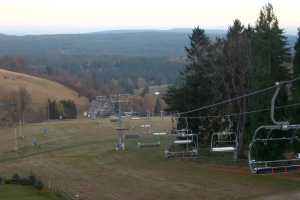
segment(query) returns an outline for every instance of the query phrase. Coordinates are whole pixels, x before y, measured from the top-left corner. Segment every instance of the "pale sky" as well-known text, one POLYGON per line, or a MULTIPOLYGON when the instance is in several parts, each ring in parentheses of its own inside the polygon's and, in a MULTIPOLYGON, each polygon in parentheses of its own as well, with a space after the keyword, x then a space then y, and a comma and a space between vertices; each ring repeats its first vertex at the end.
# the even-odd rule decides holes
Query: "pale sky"
POLYGON ((232 22, 235 18, 239 18, 244 24, 254 24, 258 16, 260 8, 268 2, 272 3, 280 22, 281 27, 285 28, 287 32, 295 34, 300 22, 300 0, 229 0, 0 0, 0 32, 10 34, 28 34, 51 33, 68 33, 85 32, 116 29, 157 29, 180 28, 191 28, 199 25, 201 28, 214 29, 226 29, 232 22))

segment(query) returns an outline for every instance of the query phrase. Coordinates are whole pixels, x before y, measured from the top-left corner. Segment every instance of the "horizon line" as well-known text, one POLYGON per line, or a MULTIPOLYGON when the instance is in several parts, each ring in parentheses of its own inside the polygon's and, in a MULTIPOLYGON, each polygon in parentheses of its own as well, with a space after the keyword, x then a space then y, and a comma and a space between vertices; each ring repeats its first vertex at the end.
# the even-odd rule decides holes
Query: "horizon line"
MULTIPOLYGON (((172 27, 164 28, 156 27, 146 28, 148 27, 142 28, 135 27, 131 28, 130 27, 126 28, 116 28, 98 29, 84 30, 80 31, 80 28, 74 28, 74 30, 51 30, 30 30, 32 31, 18 30, 14 29, 14 31, 10 30, 1 30, 0 28, 0 34, 10 36, 28 36, 49 35, 69 35, 84 34, 103 33, 108 32, 106 33, 112 32, 110 33, 117 32, 121 32, 123 31, 124 33, 129 32, 144 32, 159 31, 163 32, 166 31, 170 31, 174 30, 174 32, 178 31, 178 32, 190 29, 192 31, 196 26, 194 27, 172 27)), ((219 28, 215 27, 217 28, 210 27, 212 28, 202 28, 206 31, 214 31, 227 32, 228 29, 219 27, 219 28)), ((296 36, 297 32, 292 31, 288 31, 284 28, 285 35, 292 35, 296 36)))

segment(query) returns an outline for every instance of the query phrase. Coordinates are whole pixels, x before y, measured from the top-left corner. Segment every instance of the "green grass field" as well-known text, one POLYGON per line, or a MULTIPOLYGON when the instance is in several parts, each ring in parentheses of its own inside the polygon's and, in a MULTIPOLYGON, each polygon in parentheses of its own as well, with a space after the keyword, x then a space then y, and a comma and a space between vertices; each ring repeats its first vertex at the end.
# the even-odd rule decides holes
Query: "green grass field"
MULTIPOLYGON (((250 174, 246 160, 237 162, 232 161, 232 154, 210 154, 207 148, 201 148, 201 158, 197 160, 165 160, 164 155, 164 147, 168 144, 169 136, 159 137, 150 136, 127 140, 125 152, 118 152, 114 150, 117 139, 117 135, 115 130, 116 124, 111 123, 108 119, 97 121, 82 119, 71 121, 60 121, 36 124, 29 124, 24 127, 23 134, 24 138, 18 140, 19 152, 12 151, 15 145, 13 138, 13 130, 2 133, 3 137, 2 144, 7 147, 0 152, 0 174, 10 175, 16 172, 23 174, 34 173, 46 182, 49 186, 62 188, 64 191, 80 195, 82 199, 128 199, 133 200, 143 199, 147 200, 158 199, 172 199, 177 200, 190 199, 286 199, 291 195, 298 195, 300 184, 300 173, 258 176, 250 174), (157 148, 140 149, 136 146, 138 141, 155 141, 160 140, 163 145, 157 148), (40 146, 35 148, 31 143, 33 137, 37 138, 40 146), (42 131, 46 126, 49 131, 49 135, 43 135, 42 131)), ((154 117, 151 122, 140 120, 126 120, 123 125, 131 129, 130 133, 148 133, 144 130, 139 126, 150 122, 153 126, 152 131, 165 131, 171 128, 171 120, 167 118, 163 120, 154 117)))
POLYGON ((31 187, 27 186, 26 186, 6 185, 0 185, 0 199, 7 200, 61 200, 61 198, 59 198, 52 194, 48 192, 41 192, 36 190, 31 187))

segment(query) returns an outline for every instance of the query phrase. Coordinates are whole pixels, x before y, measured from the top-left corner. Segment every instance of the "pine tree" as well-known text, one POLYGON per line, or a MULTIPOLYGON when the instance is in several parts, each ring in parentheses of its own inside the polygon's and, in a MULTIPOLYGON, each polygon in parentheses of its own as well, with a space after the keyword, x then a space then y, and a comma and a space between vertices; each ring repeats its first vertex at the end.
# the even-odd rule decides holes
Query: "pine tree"
MULTIPOLYGON (((298 38, 296 43, 294 47, 295 52, 293 62, 293 69, 294 75, 295 77, 300 75, 300 27, 298 30, 298 38)), ((299 82, 295 82, 293 86, 293 99, 296 103, 300 102, 300 82, 298 81, 299 82)), ((293 111, 293 115, 294 123, 300 123, 300 119, 299 114, 300 110, 299 108, 295 108, 293 111)))
MULTIPOLYGON (((274 11, 272 4, 268 4, 263 7, 261 11, 255 27, 252 39, 253 39, 253 52, 254 58, 253 67, 251 73, 251 90, 261 89, 273 85, 275 82, 289 79, 288 65, 291 61, 291 57, 290 50, 288 46, 287 38, 284 34, 284 30, 279 27, 279 23, 274 11)), ((286 147, 282 144, 276 143, 272 143, 267 147, 273 150, 269 152, 264 150, 265 145, 257 145, 258 152, 263 152, 258 159, 264 158, 265 159, 280 159, 286 147)), ((272 92, 259 95, 257 95, 249 100, 250 105, 249 106, 251 110, 265 108, 269 108, 272 96, 272 92)), ((259 113, 250 116, 250 130, 254 131, 258 126, 272 124, 269 113, 259 113)), ((288 99, 287 92, 283 87, 276 101, 277 106, 287 104, 288 99)), ((276 110, 276 120, 287 120, 287 115, 285 110, 276 110)))
POLYGON ((300 28, 298 28, 298 38, 294 48, 295 52, 294 60, 293 62, 295 69, 296 69, 298 70, 294 72, 298 73, 296 72, 300 73, 300 28))
MULTIPOLYGON (((215 102, 222 98, 219 94, 220 84, 219 72, 220 66, 219 59, 222 55, 222 51, 220 51, 223 43, 220 39, 213 43, 212 43, 206 35, 204 30, 196 27, 193 31, 190 37, 190 46, 185 48, 187 53, 187 64, 176 85, 169 88, 168 94, 166 95, 165 99, 169 107, 169 110, 177 112, 182 112, 210 104, 211 102, 215 102)), ((198 119, 189 119, 189 128, 197 132, 201 124, 198 119)), ((200 112, 194 112, 187 115, 181 116, 182 117, 199 116, 200 114, 204 115, 214 111, 208 110, 200 112)))
MULTIPOLYGON (((298 76, 300 73, 300 28, 298 28, 298 38, 296 43, 294 47, 295 52, 293 62, 293 68, 294 74, 298 76)), ((296 87, 297 92, 299 95, 300 97, 300 84, 296 84, 297 88, 296 87)))
POLYGON ((209 38, 205 34, 204 30, 197 27, 193 30, 191 37, 189 35, 190 42, 190 46, 185 48, 187 55, 187 64, 183 72, 181 72, 180 76, 176 84, 170 87, 166 96, 165 99, 168 104, 168 107, 170 111, 182 112, 185 111, 192 106, 188 100, 188 92, 189 92, 188 88, 188 84, 195 78, 195 74, 199 67, 199 56, 205 52, 207 48, 210 43, 209 38))
POLYGON ((284 30, 279 27, 279 23, 277 18, 274 12, 272 4, 268 4, 264 6, 260 12, 260 15, 255 28, 254 41, 254 45, 255 65, 255 69, 258 73, 255 74, 255 78, 259 78, 259 81, 269 85, 270 83, 274 83, 276 81, 284 80, 288 77, 287 68, 285 64, 289 62, 291 58, 290 51, 288 47, 287 37, 284 34, 284 30))
MULTIPOLYGON (((266 4, 262 9, 251 37, 252 37, 252 42, 253 66, 251 72, 250 86, 251 90, 255 90, 273 85, 275 82, 285 80, 289 78, 287 63, 291 61, 290 49, 288 47, 287 37, 284 34, 284 30, 279 27, 279 23, 271 4, 266 4)), ((251 109, 257 109, 269 107, 272 94, 256 96, 250 100, 250 105, 251 109)), ((251 117, 251 130, 255 129, 255 127, 261 124, 271 123, 270 121, 269 114, 261 113, 251 117)), ((277 101, 278 104, 282 105, 287 103, 287 94, 283 89, 277 101)), ((285 112, 277 113, 277 117, 281 118, 285 118, 285 112)))

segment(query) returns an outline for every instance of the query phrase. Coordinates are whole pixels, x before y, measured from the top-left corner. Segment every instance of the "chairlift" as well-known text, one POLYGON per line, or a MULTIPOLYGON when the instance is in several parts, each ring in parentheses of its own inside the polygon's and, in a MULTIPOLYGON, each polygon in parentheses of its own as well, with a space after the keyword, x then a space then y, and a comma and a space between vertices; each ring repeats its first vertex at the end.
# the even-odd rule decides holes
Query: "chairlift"
POLYGON ((157 141, 157 137, 159 137, 162 135, 164 135, 164 133, 155 131, 154 133, 153 128, 153 124, 150 119, 150 118, 147 117, 147 122, 141 125, 140 124, 140 128, 143 128, 144 131, 143 132, 141 135, 142 136, 140 141, 138 141, 137 146, 140 148, 147 148, 160 147, 161 145, 160 137, 157 141), (145 141, 146 136, 151 138, 151 141, 145 141), (153 140, 154 138, 154 142, 153 140))
POLYGON ((197 158, 199 155, 199 151, 198 134, 193 134, 189 127, 187 118, 184 118, 185 123, 186 127, 182 129, 177 129, 175 132, 175 139, 165 151, 165 156, 167 159, 174 158, 197 158))
POLYGON ((116 145, 115 149, 118 151, 125 150, 125 140, 126 134, 124 133, 128 132, 128 130, 130 129, 126 128, 119 127, 117 128, 116 129, 118 136, 118 143, 116 145))
POLYGON ((281 83, 276 83, 277 87, 271 101, 271 111, 270 115, 273 125, 264 125, 257 128, 254 133, 252 140, 249 145, 248 162, 251 172, 255 174, 278 173, 283 172, 287 172, 296 170, 300 169, 300 156, 299 152, 295 152, 295 148, 292 152, 285 152, 280 155, 275 155, 275 159, 270 159, 264 158, 263 154, 259 151, 259 147, 264 150, 264 154, 266 151, 273 152, 272 149, 268 148, 277 145, 284 144, 288 146, 295 145, 300 145, 300 136, 299 132, 300 128, 300 124, 290 125, 288 121, 276 121, 274 115, 275 105, 276 99, 278 95, 282 85, 281 83))
POLYGON ((219 132, 213 133, 211 137, 211 149, 210 147, 211 152, 235 152, 237 148, 236 149, 237 144, 237 140, 236 133, 232 131, 231 132, 232 124, 232 123, 230 119, 228 119, 229 125, 229 127, 223 131, 219 132))

